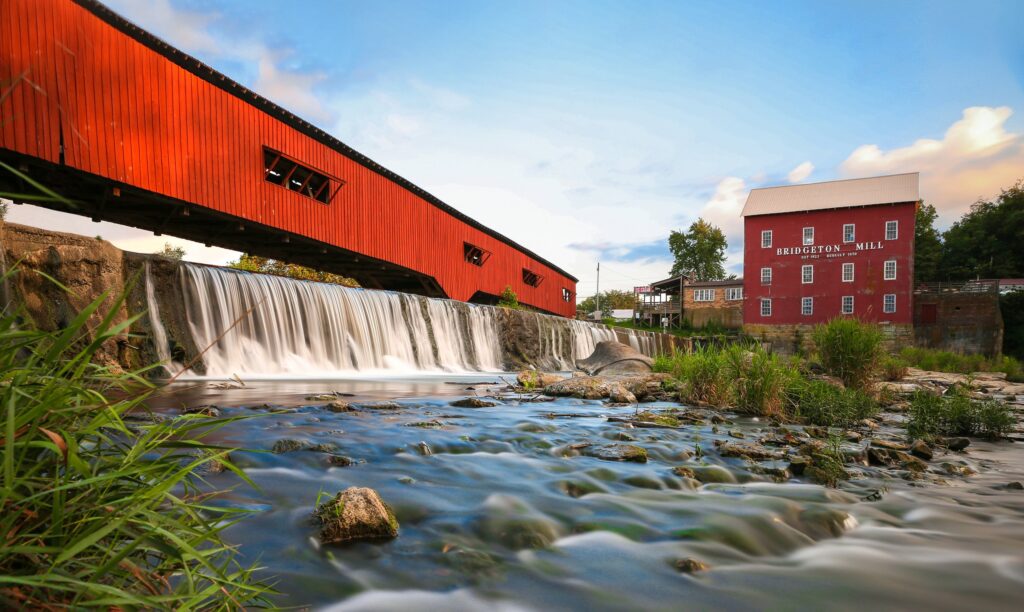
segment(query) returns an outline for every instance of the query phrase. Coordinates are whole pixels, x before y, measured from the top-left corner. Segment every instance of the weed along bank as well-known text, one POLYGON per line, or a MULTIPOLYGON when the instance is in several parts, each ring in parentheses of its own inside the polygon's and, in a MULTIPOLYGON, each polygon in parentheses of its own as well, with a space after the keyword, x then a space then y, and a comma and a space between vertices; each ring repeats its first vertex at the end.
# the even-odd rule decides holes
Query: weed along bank
POLYGON ((915 214, 920 201, 918 173, 905 174, 756 189, 751 190, 743 210, 745 239, 743 324, 746 334, 771 342, 776 351, 795 350, 808 339, 813 326, 841 315, 878 323, 890 343, 912 343, 912 309, 915 214))

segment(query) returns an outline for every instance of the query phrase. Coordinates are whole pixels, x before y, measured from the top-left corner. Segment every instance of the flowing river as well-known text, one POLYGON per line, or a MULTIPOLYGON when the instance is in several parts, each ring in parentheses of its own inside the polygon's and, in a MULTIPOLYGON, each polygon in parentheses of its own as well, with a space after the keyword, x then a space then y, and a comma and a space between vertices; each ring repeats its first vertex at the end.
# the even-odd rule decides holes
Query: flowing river
POLYGON ((175 411, 186 405, 216 404, 224 415, 255 415, 217 432, 213 441, 262 452, 234 452, 232 458, 260 487, 254 491, 229 472, 206 476, 212 488, 230 490, 216 502, 251 509, 253 514, 228 530, 225 536, 277 583, 279 605, 354 610, 576 609, 580 610, 759 609, 782 610, 847 609, 1018 609, 1024 598, 1024 493, 1008 483, 1024 481, 1024 451, 1020 444, 974 441, 966 453, 935 457, 934 467, 946 462, 978 471, 968 478, 931 475, 925 482, 906 481, 863 466, 858 477, 833 490, 793 478, 779 484, 763 473, 772 463, 752 464, 718 455, 715 442, 740 433, 751 439, 767 431, 767 423, 726 414, 735 423, 719 428, 707 421, 678 429, 637 429, 605 417, 632 414, 633 408, 611 408, 598 401, 567 399, 537 402, 479 383, 498 380, 498 374, 349 380, 248 382, 243 388, 222 389, 204 382, 170 385, 152 403, 158 411, 175 411), (393 508, 401 524, 400 536, 390 541, 323 547, 310 516, 319 494, 331 495, 350 486, 374 487, 393 508), (611 462, 580 454, 580 444, 629 441, 648 450, 648 463, 611 462), (347 467, 330 466, 324 453, 304 450, 280 454, 268 452, 281 438, 332 444, 357 462, 347 467), (335 414, 307 395, 338 392, 359 409, 335 414), (470 409, 450 406, 452 399, 488 394, 498 396, 499 406, 470 409), (674 475, 670 468, 686 465, 715 476, 706 485, 674 475), (682 559, 696 559, 708 568, 691 574, 677 568, 682 559), (397 401, 389 410, 370 407, 380 400, 397 401))

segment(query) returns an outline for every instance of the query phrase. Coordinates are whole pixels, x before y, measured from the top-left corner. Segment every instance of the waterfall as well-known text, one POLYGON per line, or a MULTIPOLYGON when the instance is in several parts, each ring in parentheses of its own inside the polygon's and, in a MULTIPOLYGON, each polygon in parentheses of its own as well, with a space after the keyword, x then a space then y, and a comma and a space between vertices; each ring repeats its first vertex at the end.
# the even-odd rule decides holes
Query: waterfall
POLYGON ((147 303, 147 312, 151 328, 152 340, 161 366, 172 376, 181 370, 181 366, 172 359, 168 337, 162 321, 159 306, 159 302, 156 297, 151 274, 151 263, 148 259, 145 263, 145 292, 147 303))
MULTIPOLYGON (((495 372, 503 370, 501 316, 498 308, 386 291, 360 289, 184 263, 180 270, 186 318, 193 343, 202 354, 208 376, 261 376, 332 377, 340 373, 495 372)), ((616 339, 616 332, 607 326, 525 311, 521 315, 538 330, 538 367, 572 370, 576 360, 589 356, 599 341, 616 339)), ((651 355, 656 346, 651 333, 622 330, 630 344, 651 355)), ((147 265, 147 293, 153 318, 159 319, 147 265)), ((166 352, 168 345, 163 328, 154 324, 154 341, 166 352)))

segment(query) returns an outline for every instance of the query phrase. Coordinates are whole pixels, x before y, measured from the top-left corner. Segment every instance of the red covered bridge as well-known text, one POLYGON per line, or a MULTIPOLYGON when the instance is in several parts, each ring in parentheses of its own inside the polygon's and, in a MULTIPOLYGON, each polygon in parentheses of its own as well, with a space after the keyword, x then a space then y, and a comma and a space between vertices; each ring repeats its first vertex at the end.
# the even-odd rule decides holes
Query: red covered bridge
MULTIPOLYGON (((90 217, 314 267, 356 278, 366 287, 390 289, 490 304, 509 285, 527 305, 552 313, 573 316, 577 279, 511 240, 477 222, 321 130, 90 0, 0 0, 0 158, 75 201, 73 206, 55 201, 44 205, 90 217)), ((9 191, 25 188, 8 173, 0 173, 0 190, 9 191)))

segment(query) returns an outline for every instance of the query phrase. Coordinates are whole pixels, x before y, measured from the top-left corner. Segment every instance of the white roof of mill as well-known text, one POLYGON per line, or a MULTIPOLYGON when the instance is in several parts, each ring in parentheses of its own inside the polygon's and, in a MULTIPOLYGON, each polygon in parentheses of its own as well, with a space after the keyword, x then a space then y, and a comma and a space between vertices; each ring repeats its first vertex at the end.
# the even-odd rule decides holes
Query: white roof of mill
POLYGON ((919 188, 919 172, 875 177, 752 189, 747 199, 741 215, 750 216, 885 204, 920 201, 919 188))

